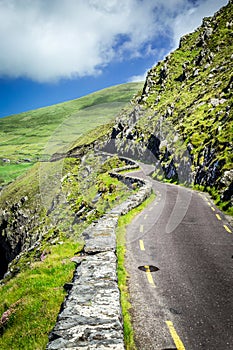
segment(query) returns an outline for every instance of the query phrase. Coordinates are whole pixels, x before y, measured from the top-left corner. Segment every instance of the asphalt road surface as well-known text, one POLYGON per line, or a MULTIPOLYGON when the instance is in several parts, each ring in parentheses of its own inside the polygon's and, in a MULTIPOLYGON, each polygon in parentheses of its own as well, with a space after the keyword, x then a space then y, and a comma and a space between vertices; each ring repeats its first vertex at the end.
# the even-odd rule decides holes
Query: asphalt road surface
POLYGON ((127 229, 127 257, 126 262, 129 275, 129 286, 132 309, 132 318, 137 348, 141 350, 233 350, 233 230, 223 215, 213 204, 207 195, 178 186, 153 181, 153 188, 156 194, 156 199, 142 212, 134 219, 127 229))

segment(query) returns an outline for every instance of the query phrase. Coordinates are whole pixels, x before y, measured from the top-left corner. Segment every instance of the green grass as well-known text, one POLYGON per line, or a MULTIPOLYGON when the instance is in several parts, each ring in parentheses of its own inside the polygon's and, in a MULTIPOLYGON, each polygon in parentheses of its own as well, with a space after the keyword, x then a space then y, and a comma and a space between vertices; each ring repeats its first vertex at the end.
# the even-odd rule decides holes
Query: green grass
MULTIPOLYGON (((29 158, 33 164, 40 159, 48 159, 53 153, 61 151, 67 151, 78 138, 90 132, 97 127, 109 123, 143 86, 143 83, 128 83, 104 89, 78 99, 31 111, 3 118, 0 118, 0 160, 4 158, 10 159, 12 166, 7 168, 7 174, 0 164, 0 184, 6 183, 14 180, 17 175, 17 167, 20 174, 24 170, 18 161, 22 162, 24 159, 29 158)), ((99 133, 103 132, 99 129, 99 133)), ((96 134, 92 136, 95 138, 96 134)))
POLYGON ((0 315, 12 307, 8 323, 0 327, 2 335, 0 338, 0 348, 12 350, 24 349, 31 350, 44 350, 48 340, 48 334, 54 325, 62 303, 66 293, 62 286, 73 279, 74 263, 70 260, 83 246, 82 242, 75 242, 65 239, 62 244, 50 245, 47 249, 44 261, 38 259, 28 258, 24 271, 20 272, 17 276, 9 281, 4 285, 0 287, 0 315))
POLYGON ((230 201, 224 202, 221 199, 220 195, 215 187, 206 187, 199 185, 195 185, 194 184, 193 189, 201 192, 205 192, 209 193, 214 201, 215 205, 219 207, 219 209, 223 211, 224 213, 228 215, 233 216, 233 208, 231 205, 230 201))
POLYGON ((3 165, 0 165, 0 184, 4 185, 10 182, 26 172, 29 169, 34 165, 30 163, 26 163, 14 164, 7 163, 3 165))
POLYGON ((94 142, 95 141, 102 138, 102 137, 107 135, 108 132, 111 132, 111 129, 113 125, 113 121, 112 123, 107 123, 103 125, 97 127, 93 129, 81 136, 71 144, 70 149, 70 150, 74 150, 79 147, 83 146, 87 146, 94 142))
MULTIPOLYGON (((67 171, 72 173, 66 178, 63 184, 63 191, 68 193, 68 197, 67 197, 70 208, 64 208, 63 213, 67 212, 71 208, 73 212, 77 213, 84 204, 87 210, 92 212, 93 214, 87 217, 87 223, 90 223, 93 219, 97 219, 103 215, 108 210, 109 210, 127 198, 132 192, 125 184, 115 178, 111 177, 107 172, 113 168, 125 165, 125 163, 119 160, 119 158, 115 156, 106 161, 102 164, 101 160, 95 155, 90 152, 86 157, 86 162, 82 165, 77 164, 77 160, 73 159, 67 159, 65 166, 67 167, 67 171), (83 178, 83 171, 87 165, 93 169, 87 178, 83 178), (97 202, 93 203, 93 200, 99 195, 97 202)), ((84 210, 84 215, 88 214, 84 210)))
POLYGON ((0 206, 3 208, 7 206, 6 202, 12 204, 18 202, 24 196, 28 196, 29 200, 27 203, 30 207, 37 200, 38 202, 39 190, 39 177, 40 163, 35 164, 13 182, 6 186, 1 193, 0 200, 0 206))
POLYGON ((134 217, 138 214, 150 203, 154 200, 156 194, 151 194, 151 196, 147 199, 139 206, 135 208, 125 215, 119 218, 117 232, 117 251, 118 265, 117 269, 118 277, 118 284, 121 294, 121 304, 123 316, 124 328, 124 337, 126 350, 136 350, 134 339, 134 333, 132 324, 131 320, 130 311, 131 307, 127 282, 128 278, 128 274, 125 267, 125 263, 126 245, 125 247, 126 240, 125 235, 126 237, 126 229, 127 225, 131 222, 134 217))

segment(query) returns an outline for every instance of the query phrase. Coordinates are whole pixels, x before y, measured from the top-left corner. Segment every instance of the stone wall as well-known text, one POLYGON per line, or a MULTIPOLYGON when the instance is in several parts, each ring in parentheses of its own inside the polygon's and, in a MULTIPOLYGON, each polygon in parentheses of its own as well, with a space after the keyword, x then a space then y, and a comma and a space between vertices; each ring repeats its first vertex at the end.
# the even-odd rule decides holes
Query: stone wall
MULTIPOLYGON (((106 214, 98 221, 92 224, 82 233, 85 241, 85 246, 80 255, 74 258, 77 265, 72 283, 66 286, 69 292, 63 305, 55 326, 49 336, 48 350, 82 349, 89 350, 95 349, 102 350, 109 349, 124 350, 123 324, 120 301, 120 294, 117 281, 116 230, 119 217, 140 204, 151 194, 151 183, 125 174, 119 174, 119 171, 126 170, 126 167, 111 172, 111 176, 117 176, 120 180, 133 183, 137 183, 140 188, 136 193, 132 195, 124 202, 106 214)), ((132 168, 132 164, 127 167, 132 168)))

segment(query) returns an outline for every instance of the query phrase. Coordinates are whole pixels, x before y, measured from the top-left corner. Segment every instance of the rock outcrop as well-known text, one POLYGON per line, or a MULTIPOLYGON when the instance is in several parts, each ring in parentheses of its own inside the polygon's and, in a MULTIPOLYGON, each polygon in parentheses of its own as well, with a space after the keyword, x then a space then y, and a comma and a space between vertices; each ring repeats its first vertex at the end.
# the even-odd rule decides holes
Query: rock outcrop
MULTIPOLYGON (((103 214, 98 211, 98 203, 107 193, 112 194, 118 190, 114 185, 107 186, 99 180, 98 191, 94 199, 87 201, 83 193, 87 193, 94 182, 97 186, 97 176, 95 172, 103 173, 107 170, 102 169, 102 166, 106 166, 110 157, 112 162, 119 161, 110 155, 96 152, 96 153, 88 157, 89 147, 83 157, 83 152, 76 150, 73 169, 61 178, 57 175, 57 181, 55 181, 56 191, 54 191, 54 185, 52 181, 55 177, 52 171, 52 176, 47 176, 41 190, 39 186, 35 186, 35 192, 21 196, 17 194, 4 203, 4 207, 0 211, 0 280, 4 277, 10 278, 19 272, 20 267, 19 260, 24 256, 31 252, 33 254, 31 261, 39 259, 44 250, 43 246, 45 241, 55 244, 59 239, 60 231, 64 232, 64 227, 60 228, 59 223, 65 220, 61 217, 66 210, 66 225, 69 229, 68 235, 72 234, 75 226, 87 222, 91 222, 92 218, 97 219, 103 214), (41 201, 43 196, 44 202, 41 201), (48 200, 45 200, 47 195, 48 200)), ((133 188, 130 178, 128 179, 114 172, 115 176, 124 181, 130 193, 133 188)), ((124 159, 123 162, 128 164, 126 168, 135 167, 129 160, 124 159)), ((107 199, 105 205, 109 207, 107 199)), ((37 182, 38 178, 32 181, 37 182)), ((49 174, 46 166, 47 175, 49 174)))
POLYGON ((0 280, 8 270, 8 274, 14 275, 18 270, 11 270, 10 264, 21 252, 26 251, 31 248, 42 239, 46 232, 47 228, 41 216, 41 211, 38 207, 30 208, 30 205, 27 205, 28 197, 24 196, 18 201, 0 211, 0 249, 1 253, 0 258, 1 267, 0 274, 0 280), (32 236, 32 230, 34 233, 32 236))
POLYGON ((232 27, 233 5, 231 0, 227 5, 220 10, 211 18, 204 18, 203 23, 196 31, 181 38, 179 48, 170 54, 148 72, 141 96, 132 102, 131 110, 127 109, 120 114, 116 121, 111 134, 103 147, 104 149, 126 155, 135 159, 150 162, 156 165, 155 177, 159 179, 166 179, 189 185, 199 185, 206 189, 215 189, 222 201, 227 202, 226 207, 231 207, 233 202, 232 191, 232 176, 231 172, 233 160, 232 127, 232 88, 233 84, 232 69, 232 27))

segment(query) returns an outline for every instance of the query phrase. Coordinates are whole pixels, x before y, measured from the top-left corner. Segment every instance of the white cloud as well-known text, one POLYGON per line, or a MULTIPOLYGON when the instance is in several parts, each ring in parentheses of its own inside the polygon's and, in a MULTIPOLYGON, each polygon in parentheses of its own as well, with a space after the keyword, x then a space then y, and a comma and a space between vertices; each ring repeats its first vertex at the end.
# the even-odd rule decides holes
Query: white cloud
POLYGON ((131 77, 130 78, 128 81, 129 82, 138 82, 145 81, 147 73, 147 70, 144 74, 140 75, 135 75, 131 77))
POLYGON ((227 4, 228 0, 217 0, 213 1, 207 0, 198 0, 195 7, 188 8, 183 11, 175 18, 173 30, 174 32, 174 48, 178 47, 180 37, 194 30, 201 25, 202 19, 205 17, 211 16, 221 7, 227 4))
MULTIPOLYGON (((0 76, 18 77, 23 76, 41 82, 57 80, 63 77, 70 78, 75 76, 96 75, 101 73, 103 67, 113 60, 118 60, 152 54, 161 33, 168 31, 170 36, 174 32, 175 38, 191 27, 182 22, 182 18, 192 18, 187 14, 190 9, 190 0, 184 0, 137 0, 48 0, 0 0, 0 76)), ((196 18, 202 17, 201 9, 211 1, 200 0, 203 6, 195 9, 192 15, 193 22, 192 27, 196 22, 196 18)), ((215 2, 217 8, 227 1, 217 0, 215 2)))

